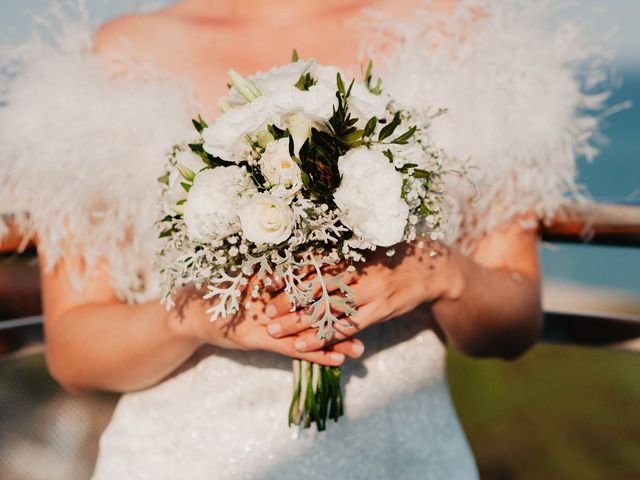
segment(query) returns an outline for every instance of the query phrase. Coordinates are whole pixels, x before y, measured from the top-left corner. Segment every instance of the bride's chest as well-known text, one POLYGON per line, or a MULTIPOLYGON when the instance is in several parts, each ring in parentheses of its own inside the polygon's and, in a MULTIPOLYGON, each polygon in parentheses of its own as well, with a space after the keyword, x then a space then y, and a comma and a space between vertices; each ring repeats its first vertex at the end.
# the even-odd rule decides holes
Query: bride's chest
POLYGON ((189 86, 198 105, 205 109, 204 114, 210 117, 217 115, 217 99, 226 94, 228 89, 228 71, 231 67, 245 75, 290 62, 294 48, 302 58, 313 58, 321 64, 336 65, 352 76, 358 76, 361 69, 358 61, 359 49, 364 33, 363 27, 348 27, 342 22, 323 22, 306 28, 284 28, 277 30, 272 27, 254 28, 230 28, 219 31, 184 32, 177 41, 153 47, 155 51, 145 55, 162 71, 176 80, 189 86))

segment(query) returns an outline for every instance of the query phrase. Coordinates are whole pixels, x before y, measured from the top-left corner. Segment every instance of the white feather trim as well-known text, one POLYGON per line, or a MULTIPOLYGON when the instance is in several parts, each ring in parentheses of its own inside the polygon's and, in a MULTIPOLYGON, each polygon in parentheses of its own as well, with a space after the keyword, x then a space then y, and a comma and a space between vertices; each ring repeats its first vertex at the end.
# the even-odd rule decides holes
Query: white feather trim
POLYGON ((533 213, 542 221, 549 221, 563 205, 584 200, 576 181, 576 159, 582 156, 590 160, 598 152, 594 145, 603 108, 611 86, 611 41, 589 32, 575 19, 570 19, 557 2, 524 0, 500 1, 464 1, 459 4, 455 15, 431 16, 426 9, 416 13, 409 22, 386 22, 380 18, 377 38, 386 47, 381 55, 378 43, 370 46, 369 53, 384 66, 382 74, 386 89, 402 103, 448 109, 447 113, 437 118, 432 125, 432 133, 437 144, 462 161, 469 159, 477 196, 453 179, 449 188, 458 201, 458 211, 450 211, 455 228, 452 237, 470 245, 487 231, 502 226, 527 213, 533 213), (389 53, 388 38, 395 38, 395 49, 389 53))
MULTIPOLYGON (((0 80, 0 119, 0 209, 17 214, 18 223, 27 235, 37 235, 39 248, 51 268, 66 252, 82 256, 87 274, 99 263, 108 263, 114 287, 124 300, 138 300, 156 294, 157 282, 150 278, 159 237, 153 223, 157 220, 159 184, 157 179, 162 173, 167 151, 173 144, 186 138, 191 129, 187 97, 177 88, 159 80, 149 81, 108 77, 96 57, 91 54, 94 31, 86 17, 72 18, 61 16, 51 29, 53 42, 37 36, 19 48, 5 49, 0 70, 10 74, 0 80)), ((86 279, 73 275, 78 287, 82 286, 86 279)))

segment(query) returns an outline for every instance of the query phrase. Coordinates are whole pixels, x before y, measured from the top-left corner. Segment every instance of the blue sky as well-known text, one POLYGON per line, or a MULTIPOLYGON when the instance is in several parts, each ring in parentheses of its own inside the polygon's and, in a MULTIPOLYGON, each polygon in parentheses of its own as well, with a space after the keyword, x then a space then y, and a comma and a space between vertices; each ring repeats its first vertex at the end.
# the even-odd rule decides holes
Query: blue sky
MULTIPOLYGON (((640 69, 640 30, 638 26, 640 19, 640 0, 573 0, 574 8, 591 10, 597 12, 590 16, 601 30, 617 25, 619 30, 619 47, 618 64, 624 68, 640 69)), ((30 15, 40 13, 52 0, 0 0, 0 40, 18 40, 30 31, 30 15)), ((101 21, 130 10, 132 5, 167 4, 170 0, 157 0, 153 1, 145 0, 84 0, 87 4, 91 5, 91 10, 96 20, 101 21)), ((61 0, 65 1, 78 1, 76 0, 61 0)))

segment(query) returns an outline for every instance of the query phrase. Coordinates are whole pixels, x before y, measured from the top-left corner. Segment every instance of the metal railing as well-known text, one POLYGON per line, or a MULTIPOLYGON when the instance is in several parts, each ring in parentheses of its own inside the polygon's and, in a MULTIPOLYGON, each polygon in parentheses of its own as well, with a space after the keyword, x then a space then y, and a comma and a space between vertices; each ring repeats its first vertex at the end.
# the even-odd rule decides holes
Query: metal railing
MULTIPOLYGON (((545 241, 555 243, 567 243, 640 248, 640 204, 599 203, 582 212, 568 212, 543 229, 541 238, 545 241)), ((545 326, 543 337, 545 341, 590 346, 608 346, 638 349, 638 343, 633 341, 640 338, 640 312, 636 314, 620 314, 546 311, 545 316, 545 326)))
MULTIPOLYGON (((542 230, 542 239, 549 242, 615 246, 622 247, 640 247, 640 205, 624 204, 597 204, 583 213, 573 212, 557 219, 542 230)), ((640 313, 625 315, 621 314, 547 311, 545 317, 544 341, 587 346, 604 346, 637 349, 640 341, 633 343, 635 339, 640 339, 640 313)), ((0 358, 9 358, 43 352, 43 317, 38 315, 6 320, 2 320, 2 309, 9 310, 3 303, 14 301, 3 297, 0 290, 0 358)), ((23 310, 25 314, 32 315, 39 307, 39 289, 34 287, 20 300, 20 304, 26 305, 23 310)), ((26 267, 20 270, 23 283, 33 282, 37 286, 37 274, 32 264, 30 270, 26 267)), ((34 257, 36 252, 32 250, 21 257, 34 257)), ((4 253, 5 259, 16 255, 4 253)))

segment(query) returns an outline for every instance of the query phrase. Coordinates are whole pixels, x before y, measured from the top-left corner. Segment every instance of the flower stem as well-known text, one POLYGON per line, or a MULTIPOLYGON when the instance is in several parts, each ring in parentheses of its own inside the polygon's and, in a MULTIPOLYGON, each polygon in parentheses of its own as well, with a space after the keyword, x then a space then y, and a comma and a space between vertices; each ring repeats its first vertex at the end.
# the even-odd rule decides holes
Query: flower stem
POLYGON ((328 367, 305 361, 293 360, 293 393, 291 405, 289 411, 289 426, 298 425, 308 429, 314 422, 318 431, 324 431, 326 427, 326 421, 330 418, 337 422, 339 417, 343 415, 343 401, 340 383, 341 377, 341 371, 339 367, 328 367))

